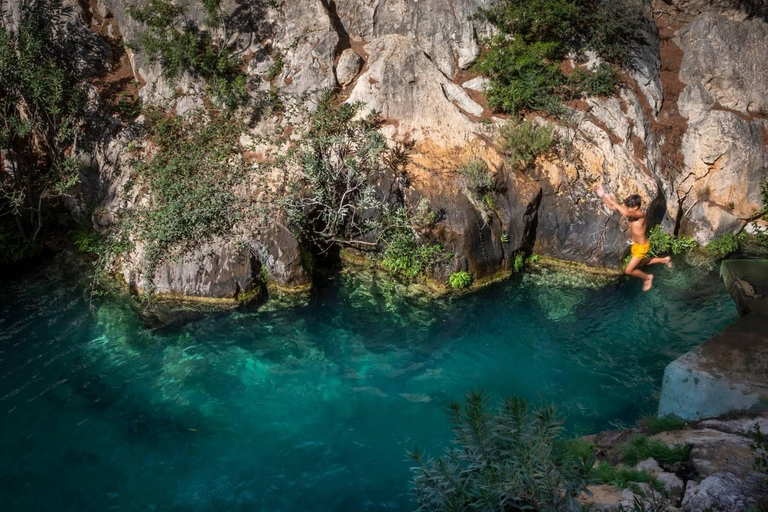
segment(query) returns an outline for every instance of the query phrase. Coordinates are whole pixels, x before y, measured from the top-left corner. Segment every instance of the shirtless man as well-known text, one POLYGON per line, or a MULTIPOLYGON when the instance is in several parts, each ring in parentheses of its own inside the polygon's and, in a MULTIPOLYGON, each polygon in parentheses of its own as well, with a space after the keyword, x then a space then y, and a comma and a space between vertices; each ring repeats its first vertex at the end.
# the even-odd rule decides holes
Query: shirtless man
POLYGON ((647 257, 650 247, 646 232, 646 221, 644 212, 640 209, 641 199, 637 194, 629 196, 622 206, 606 194, 602 186, 598 186, 594 190, 610 210, 618 212, 628 219, 632 239, 631 252, 631 258, 625 269, 626 274, 643 280, 643 292, 651 289, 654 275, 641 272, 638 267, 656 264, 664 264, 671 268, 671 260, 669 256, 663 258, 655 257, 647 257))

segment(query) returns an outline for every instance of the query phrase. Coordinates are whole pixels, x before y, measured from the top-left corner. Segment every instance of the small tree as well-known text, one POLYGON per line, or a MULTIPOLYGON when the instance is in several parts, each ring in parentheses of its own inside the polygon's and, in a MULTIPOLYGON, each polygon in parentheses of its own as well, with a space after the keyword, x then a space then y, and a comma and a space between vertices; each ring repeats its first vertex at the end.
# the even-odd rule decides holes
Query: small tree
POLYGON ((422 511, 457 511, 474 510, 491 512, 523 510, 564 511, 578 509, 576 499, 586 488, 591 467, 594 463, 594 456, 584 459, 574 455, 560 438, 563 423, 552 405, 543 405, 531 408, 524 399, 509 397, 502 402, 494 416, 489 410, 489 398, 481 392, 469 392, 464 407, 454 402, 449 407, 455 446, 444 456, 426 459, 417 449, 410 455, 418 465, 412 469, 415 500, 422 511))
POLYGON ((14 33, 5 27, 0 28, 0 152, 0 216, 10 215, 15 219, 19 240, 36 243, 43 227, 45 209, 51 199, 64 195, 78 182, 78 167, 76 157, 77 130, 85 97, 80 82, 54 37, 54 26, 60 14, 47 0, 24 0, 20 6, 21 15, 18 28, 14 33))

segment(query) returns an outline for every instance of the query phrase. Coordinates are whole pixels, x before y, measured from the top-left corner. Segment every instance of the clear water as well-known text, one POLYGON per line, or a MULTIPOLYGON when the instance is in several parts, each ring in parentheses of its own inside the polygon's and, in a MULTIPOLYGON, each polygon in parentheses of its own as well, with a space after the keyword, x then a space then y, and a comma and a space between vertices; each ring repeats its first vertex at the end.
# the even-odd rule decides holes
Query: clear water
POLYGON ((340 276, 321 282, 306 304, 270 312, 270 306, 212 316, 161 332, 145 329, 131 309, 113 299, 89 305, 82 282, 51 271, 3 281, 0 305, 0 511, 104 511, 108 510, 235 511, 320 511, 411 510, 407 453, 415 443, 433 453, 440 451, 449 437, 444 409, 451 399, 461 399, 466 390, 482 388, 496 396, 513 393, 536 400, 539 395, 560 405, 572 433, 582 433, 629 423, 655 408, 664 365, 735 320, 736 313, 716 273, 691 269, 657 270, 656 288, 644 295, 636 281, 598 283, 539 270, 471 295, 428 303, 394 297, 380 281, 340 276))

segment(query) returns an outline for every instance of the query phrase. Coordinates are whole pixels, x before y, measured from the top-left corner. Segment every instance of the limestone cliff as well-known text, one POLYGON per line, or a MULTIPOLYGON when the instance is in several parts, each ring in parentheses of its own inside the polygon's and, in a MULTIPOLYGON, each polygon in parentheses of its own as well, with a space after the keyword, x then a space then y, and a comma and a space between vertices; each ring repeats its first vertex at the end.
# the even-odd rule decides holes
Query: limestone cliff
MULTIPOLYGON (((287 0, 280 2, 226 0, 222 5, 239 20, 234 37, 249 74, 262 77, 270 68, 278 70, 271 84, 264 81, 251 94, 264 96, 273 85, 288 95, 338 87, 349 102, 361 101, 385 117, 384 133, 393 141, 411 141, 415 144, 409 171, 412 178, 404 200, 412 206, 424 197, 443 214, 434 232, 452 258, 434 273, 442 281, 453 271, 466 269, 479 279, 511 270, 514 253, 523 250, 595 266, 617 268, 627 249, 627 229, 590 191, 600 183, 620 197, 639 192, 646 202, 651 223, 660 222, 665 229, 691 235, 702 244, 721 233, 742 231, 761 206, 760 190, 768 167, 768 25, 764 8, 753 3, 665 0, 648 11, 646 46, 637 53, 617 97, 571 102, 571 122, 558 124, 557 131, 573 145, 568 155, 540 157, 526 173, 509 167, 499 152, 493 132, 505 118, 487 109, 482 84, 469 69, 479 55, 481 39, 493 30, 470 16, 492 0, 287 0), (455 169, 470 157, 483 158, 493 171, 500 195, 492 212, 484 211, 463 189, 455 169)), ((155 277, 157 291, 169 294, 225 298, 249 291, 253 275, 263 266, 277 285, 304 289, 311 280, 296 239, 280 227, 264 230, 245 224, 238 231, 249 243, 236 245, 230 240, 216 239, 178 261, 166 262, 155 277)), ((88 4, 64 0, 71 13, 67 30, 83 32, 92 43, 78 49, 84 73, 111 84, 134 77, 145 103, 167 101, 178 114, 200 106, 202 86, 188 75, 171 85, 143 54, 122 50, 122 42, 135 40, 144 28, 127 14, 124 1, 93 0, 88 4)), ((117 206, 139 199, 120 195, 131 166, 125 152, 131 128, 106 115, 93 112, 82 194, 100 205, 93 217, 95 224, 108 224, 117 206)), ((138 287, 142 278, 136 255, 122 262, 126 281, 138 287)), ((4 23, 13 25, 17 2, 4 3, 4 23)), ((253 132, 262 133, 280 120, 263 119, 253 132)), ((202 12, 192 11, 191 21, 203 22, 202 12)))

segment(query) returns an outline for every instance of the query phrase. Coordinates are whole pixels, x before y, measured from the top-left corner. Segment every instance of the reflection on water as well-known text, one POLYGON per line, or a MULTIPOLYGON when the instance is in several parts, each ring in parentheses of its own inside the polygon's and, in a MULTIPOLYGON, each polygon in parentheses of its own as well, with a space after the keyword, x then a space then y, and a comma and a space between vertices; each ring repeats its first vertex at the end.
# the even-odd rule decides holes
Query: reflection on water
POLYGON ((74 279, 44 273, 4 283, 0 309, 0 447, 4 455, 0 475, 0 507, 4 510, 409 510, 407 450, 416 443, 434 453, 448 440, 444 407, 471 388, 482 388, 497 396, 515 393, 535 400, 539 395, 560 405, 574 433, 630 423, 654 408, 664 365, 734 320, 736 313, 715 273, 688 268, 657 271, 656 288, 644 295, 635 281, 596 281, 594 277, 538 270, 471 295, 428 302, 397 296, 385 280, 341 275, 320 283, 307 303, 286 309, 263 307, 211 315, 186 325, 160 331, 145 329, 132 310, 116 299, 88 304, 83 287, 74 279))

